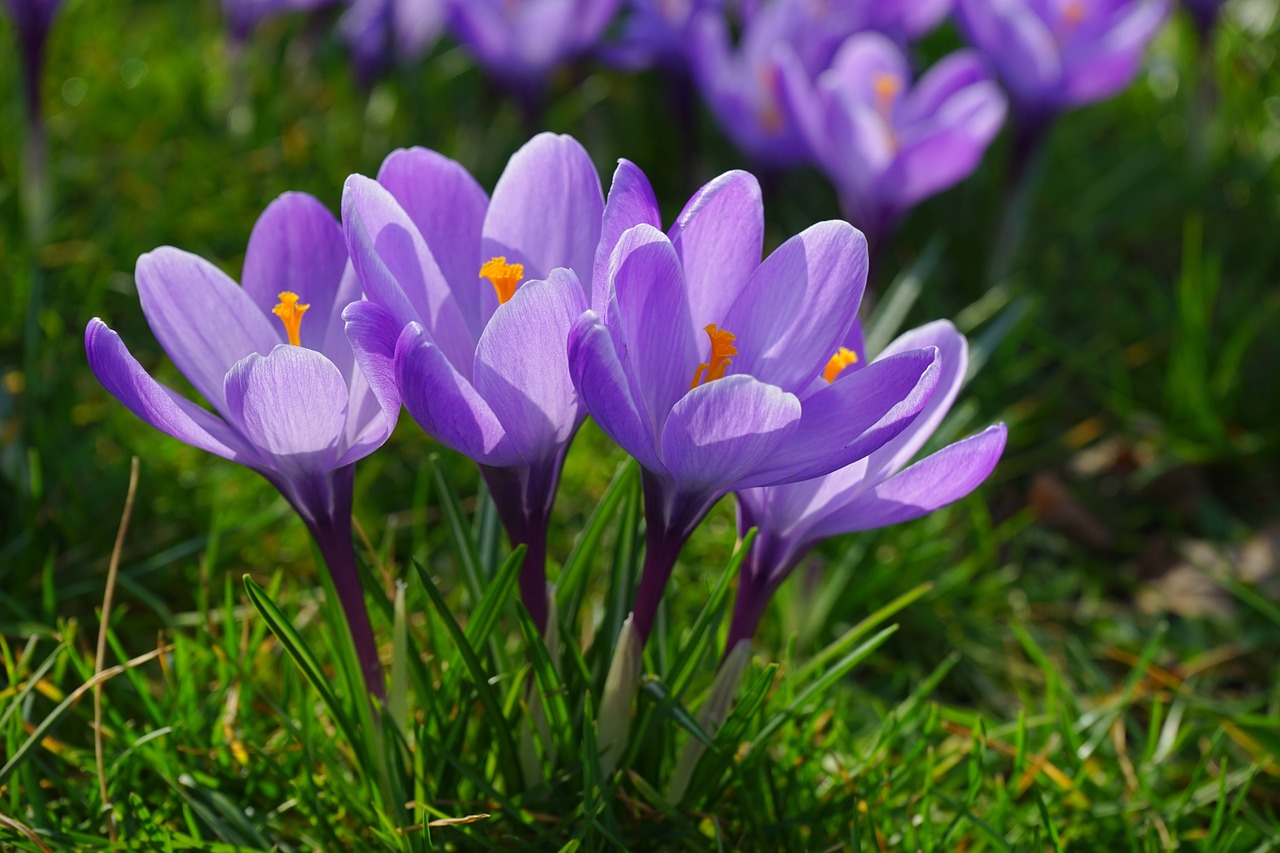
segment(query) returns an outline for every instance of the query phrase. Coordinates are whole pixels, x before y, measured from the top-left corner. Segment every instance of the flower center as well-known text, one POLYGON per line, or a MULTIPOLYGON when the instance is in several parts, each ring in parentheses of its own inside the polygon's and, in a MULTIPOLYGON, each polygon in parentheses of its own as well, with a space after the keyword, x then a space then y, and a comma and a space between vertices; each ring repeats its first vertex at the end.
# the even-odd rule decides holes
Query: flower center
POLYGON ((504 304, 512 298, 523 275, 523 264, 507 264, 505 256, 498 256, 490 259, 480 268, 479 277, 489 279, 494 287, 500 304, 504 304))
POLYGON ((848 366, 858 362, 858 356, 856 352, 842 346, 839 350, 829 361, 823 371, 823 378, 830 383, 835 381, 843 370, 848 366))
POLYGON ((710 381, 723 377, 727 368, 731 363, 731 356, 736 355, 739 351, 732 345, 736 335, 726 330, 718 329, 716 324, 710 324, 703 329, 708 335, 711 345, 711 352, 709 362, 700 364, 695 371, 691 384, 691 389, 710 381))
POLYGON ((873 87, 875 102, 875 109, 886 122, 890 122, 894 103, 904 87, 902 81, 897 75, 888 72, 878 72, 873 79, 873 87))
POLYGON ((300 327, 304 313, 310 308, 310 304, 298 304, 299 296, 295 293, 287 291, 278 294, 279 303, 272 310, 275 315, 280 318, 288 335, 290 345, 301 346, 300 335, 300 327))
POLYGON ((1081 24, 1087 16, 1087 8, 1086 3, 1081 0, 1070 0, 1063 9, 1062 18, 1065 30, 1069 33, 1081 24))

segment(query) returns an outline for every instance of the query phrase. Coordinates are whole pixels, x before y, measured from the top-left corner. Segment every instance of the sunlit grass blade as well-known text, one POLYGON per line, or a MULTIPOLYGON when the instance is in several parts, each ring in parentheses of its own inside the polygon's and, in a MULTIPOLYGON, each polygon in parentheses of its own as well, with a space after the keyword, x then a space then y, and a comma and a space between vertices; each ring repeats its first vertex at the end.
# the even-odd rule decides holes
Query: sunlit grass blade
POLYGON ((579 610, 584 597, 591 568, 595 561, 601 541, 621 502, 638 481, 638 466, 634 459, 629 458, 621 463, 599 502, 594 506, 586 523, 577 537, 571 551, 564 564, 556 585, 559 608, 567 625, 577 624, 579 610))
POLYGON ((933 589, 933 583, 927 581, 904 593, 867 616, 832 643, 811 658, 790 677, 794 683, 802 683, 826 667, 874 629, 928 593, 933 589))
POLYGON ((477 602, 482 598, 484 585, 478 548, 471 529, 467 523, 458 496, 441 469, 438 454, 431 454, 427 461, 446 526, 449 532, 449 540, 472 602, 477 602))
POLYGON ((866 326, 865 343, 867 353, 874 355, 882 351, 899 331, 941 258, 943 246, 942 237, 934 237, 925 247, 912 265, 902 272, 898 276, 887 289, 876 311, 866 326))
POLYGON ((668 678, 674 697, 682 697, 696 671, 697 664, 705 659, 706 645, 717 636, 714 629, 720 621, 728 593, 755 538, 756 531, 753 527, 747 533, 732 556, 726 569, 721 573, 689 631, 688 638, 677 654, 675 666, 668 678))

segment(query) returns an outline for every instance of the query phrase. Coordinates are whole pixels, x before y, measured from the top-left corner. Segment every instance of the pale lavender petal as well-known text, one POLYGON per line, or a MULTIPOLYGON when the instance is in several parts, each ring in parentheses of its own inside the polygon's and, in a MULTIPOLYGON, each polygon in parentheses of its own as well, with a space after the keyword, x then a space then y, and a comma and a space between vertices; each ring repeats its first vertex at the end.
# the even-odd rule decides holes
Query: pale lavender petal
POLYGON ((412 324, 404 329, 396 346, 395 359, 397 382, 405 407, 427 433, 449 447, 481 463, 501 467, 520 464, 520 457, 511 445, 501 423, 485 401, 418 324, 412 324))
POLYGON ((310 304, 301 324, 300 335, 302 346, 329 354, 325 347, 330 319, 345 306, 336 303, 340 281, 347 264, 347 254, 342 231, 336 219, 319 200, 305 193, 291 192, 276 198, 258 218, 248 242, 242 277, 243 288, 277 332, 276 343, 288 343, 285 327, 272 313, 282 291, 298 294, 300 304, 310 304))
POLYGON ((801 417, 801 404, 794 395, 748 376, 730 376, 709 382, 690 391, 673 407, 664 427, 662 437, 662 458, 672 478, 682 492, 712 496, 732 490, 739 481, 761 468, 795 433, 801 417))
POLYGON ((700 360, 699 347, 709 348, 709 339, 692 328, 680 263, 673 247, 664 234, 648 225, 639 225, 625 232, 614 251, 610 266, 610 301, 603 319, 616 341, 623 342, 628 349, 619 354, 635 395, 637 407, 648 420, 650 434, 661 434, 663 420, 671 408, 689 389, 700 360))
POLYGON ((238 430, 276 469, 287 475, 327 471, 337 467, 341 440, 345 431, 348 406, 348 388, 338 369, 321 353, 300 346, 278 345, 266 356, 251 354, 234 365, 226 376, 225 391, 230 420, 238 430))
POLYGON ((723 322, 724 327, 736 335, 738 353, 730 372, 750 374, 761 381, 794 391, 803 390, 821 372, 844 339, 854 319, 865 286, 868 264, 866 238, 846 222, 830 221, 814 225, 784 243, 757 268, 723 322))
POLYGON ((1007 432, 1005 424, 997 424, 976 435, 950 445, 918 462, 872 488, 825 517, 808 532, 814 540, 835 535, 878 528, 919 518, 968 495, 989 476, 1000 458, 1006 442, 1007 432))
POLYGON ((366 455, 386 440, 395 426, 401 406, 401 400, 395 372, 395 349, 401 330, 389 312, 371 302, 359 301, 351 304, 342 312, 346 336, 358 367, 358 379, 353 375, 351 413, 347 433, 349 449, 343 461, 353 461, 366 455), (371 408, 364 399, 366 389, 376 405, 371 408))
POLYGON ((528 464, 553 458, 569 441, 585 415, 569 374, 568 341, 570 327, 588 308, 582 287, 573 272, 557 268, 546 281, 528 282, 494 313, 477 346, 474 374, 474 389, 486 401, 505 430, 512 448, 528 464))
MULTIPOLYGON (((572 269, 581 282, 589 282, 600 237, 604 202, 598 174, 586 150, 572 136, 543 133, 534 137, 513 155, 496 186, 483 225, 481 261, 500 256, 524 266, 524 280, 544 280, 554 268, 572 269)), ((486 319, 496 305, 496 296, 491 289, 482 293, 482 310, 486 319)))
POLYGON ((602 313, 608 300, 608 272, 613 250, 624 232, 637 224, 645 224, 660 230, 661 220, 655 195, 647 178, 639 167, 624 158, 618 164, 603 212, 600 240, 596 250, 591 288, 592 309, 602 313))
POLYGON ((421 322, 436 344, 465 377, 469 375, 475 342, 460 306, 424 239, 412 220, 387 189, 377 182, 359 175, 352 175, 347 181, 343 196, 343 220, 352 261, 368 299, 388 309, 399 323, 421 322), (413 310, 407 312, 406 297, 413 310))
POLYGON ((222 420, 154 380, 129 352, 117 334, 98 318, 93 318, 86 328, 85 345, 88 362, 95 375, 105 388, 136 415, 149 424, 184 443, 249 466, 261 464, 254 450, 222 420))
POLYGON ((764 217, 760 186, 754 176, 744 171, 731 171, 720 176, 704 186, 690 199, 670 230, 669 237, 683 267, 693 328, 700 329, 710 323, 723 324, 730 308, 761 261, 763 247, 764 217))
POLYGON ((890 39, 878 32, 864 32, 849 37, 841 47, 829 70, 822 74, 823 83, 848 93, 857 103, 874 106, 880 97, 878 91, 884 77, 892 79, 898 91, 906 91, 912 76, 907 62, 900 47, 890 39))
POLYGON ((906 429, 927 404, 937 384, 940 368, 937 350, 931 349, 903 353, 877 361, 863 369, 843 374, 834 382, 803 400, 801 423, 793 439, 772 458, 769 465, 742 487, 793 482, 813 478, 846 466, 869 455, 906 429))
POLYGON ((418 229, 451 289, 474 337, 478 339, 482 326, 480 308, 481 292, 490 284, 478 276, 483 260, 481 256, 481 231, 489 200, 483 189, 463 166, 439 153, 424 148, 398 149, 385 159, 376 178, 397 201, 418 229))
POLYGON ((629 381, 617 354, 611 334, 595 312, 589 310, 579 318, 570 330, 568 352, 571 377, 583 404, 600 427, 620 446, 644 467, 656 473, 663 474, 665 470, 657 454, 657 437, 653 432, 646 415, 641 414, 634 399, 629 381))
POLYGON ((927 120, 940 110, 951 97, 969 86, 991 80, 991 75, 980 53, 972 50, 961 50, 944 57, 922 75, 902 103, 899 117, 904 124, 927 120))
POLYGON ((250 353, 267 354, 281 341, 279 333, 246 292, 224 273, 206 260, 171 247, 162 247, 139 257, 136 268, 136 282, 144 314, 156 338, 177 367, 214 406, 225 415, 224 378, 233 365, 250 353))

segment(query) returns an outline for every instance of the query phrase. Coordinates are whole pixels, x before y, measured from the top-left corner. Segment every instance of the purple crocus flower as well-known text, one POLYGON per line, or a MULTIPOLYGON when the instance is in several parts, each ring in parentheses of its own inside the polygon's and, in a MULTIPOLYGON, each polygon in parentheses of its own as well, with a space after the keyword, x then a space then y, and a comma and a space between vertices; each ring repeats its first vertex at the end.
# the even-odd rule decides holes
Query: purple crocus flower
POLYGON ((563 63, 592 50, 620 5, 621 0, 449 0, 451 30, 488 71, 510 89, 527 98, 536 97, 553 71, 563 63))
POLYGON ((387 70, 393 62, 410 62, 419 58, 433 45, 443 31, 447 9, 445 0, 351 0, 337 27, 350 51, 359 79, 367 85, 387 70))
POLYGON ((869 32, 851 36, 841 48, 831 68, 814 82, 792 56, 783 56, 782 67, 788 109, 821 167, 837 187, 847 216, 874 238, 885 235, 911 206, 965 178, 977 167, 988 145, 998 133, 1006 116, 1006 101, 978 53, 964 50, 945 58, 912 85, 909 63, 900 48, 885 35, 869 32))
POLYGON ((545 133, 534 137, 511 158, 490 199, 462 166, 428 149, 399 150, 386 159, 376 181, 357 175, 348 179, 343 198, 343 222, 354 266, 369 301, 349 307, 346 329, 367 372, 397 383, 409 412, 432 437, 477 461, 512 543, 528 546, 521 578, 522 597, 539 628, 545 626, 548 606, 544 571, 546 528, 566 450, 584 415, 570 379, 565 344, 570 326, 586 309, 589 277, 600 232, 603 201, 598 175, 586 151, 573 138, 545 133))
POLYGON ((808 159, 808 149, 797 128, 789 120, 783 104, 781 57, 788 54, 812 78, 826 68, 845 37, 866 27, 865 13, 858 3, 813 3, 808 0, 779 0, 742 14, 742 34, 736 47, 731 43, 728 11, 702 10, 692 21, 690 37, 691 63, 695 82, 719 123, 737 147, 762 167, 781 168, 796 165, 808 159))
POLYGON ((629 0, 627 14, 618 41, 604 48, 604 56, 612 65, 630 70, 656 66, 675 73, 686 73, 690 55, 690 25, 701 10, 718 10, 726 6, 726 0, 629 0))
POLYGON ((967 367, 967 341, 948 321, 936 321, 897 337, 872 363, 867 364, 860 331, 856 326, 825 369, 823 381, 838 382, 900 354, 934 346, 941 355, 941 375, 934 395, 909 427, 867 457, 824 476, 798 483, 739 491, 739 530, 757 529, 757 535, 744 564, 725 653, 752 637, 771 595, 815 544, 827 537, 893 525, 921 517, 969 494, 989 476, 1004 450, 1007 428, 1002 424, 993 425, 982 432, 941 449, 909 467, 904 467, 930 438, 951 407, 963 383, 967 367))
POLYGON ((89 364, 103 386, 144 421, 181 441, 249 467, 276 486, 305 522, 325 558, 352 633, 369 691, 385 695, 378 655, 358 578, 350 531, 354 463, 377 449, 393 431, 400 405, 397 389, 384 375, 362 373, 344 334, 340 309, 359 296, 359 284, 349 269, 341 228, 327 209, 311 196, 291 192, 271 203, 259 219, 248 242, 242 288, 207 260, 168 246, 139 257, 135 276, 144 315, 164 351, 216 411, 210 412, 154 380, 100 318, 90 321, 84 337, 89 364))
POLYGON ((957 18, 970 41, 988 56, 1010 92, 1021 122, 1042 122, 1065 109, 1106 98, 1129 85, 1139 69, 1144 48, 1163 23, 1170 7, 1168 0, 957 0, 957 18))
POLYGON ((39 85, 43 68, 47 38, 54 19, 62 4, 62 0, 5 0, 4 8, 8 10, 16 31, 21 59, 28 121, 37 126, 41 120, 39 85))
POLYGON ((575 387, 598 425, 642 464, 647 527, 645 561, 632 621, 640 646, 648 636, 668 578, 685 540, 718 499, 730 491, 812 478, 864 458, 903 430, 924 407, 938 378, 937 352, 932 348, 901 353, 828 384, 821 372, 852 326, 866 281, 867 249, 864 237, 846 222, 821 222, 787 241, 762 262, 763 213, 758 182, 747 172, 729 172, 705 186, 692 198, 667 235, 658 229, 660 218, 650 184, 637 166, 621 161, 606 206, 594 279, 593 308, 575 323, 569 337, 569 360, 575 387))

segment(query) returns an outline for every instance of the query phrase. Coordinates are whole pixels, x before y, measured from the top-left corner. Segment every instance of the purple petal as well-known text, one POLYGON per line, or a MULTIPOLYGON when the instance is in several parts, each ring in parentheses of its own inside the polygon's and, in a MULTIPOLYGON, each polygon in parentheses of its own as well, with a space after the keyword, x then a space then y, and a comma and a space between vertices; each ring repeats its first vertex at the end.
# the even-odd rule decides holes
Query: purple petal
POLYGON ((552 458, 569 442, 584 416, 569 373, 567 344, 570 327, 588 309, 582 287, 571 271, 556 269, 546 281, 528 282, 494 313, 477 346, 474 379, 475 390, 487 402, 506 431, 513 449, 528 463, 552 458))
POLYGON ((664 427, 662 437, 662 459, 680 491, 698 494, 717 495, 733 489, 737 483, 763 466, 795 433, 801 419, 801 405, 794 395, 748 376, 727 376, 692 389, 673 407, 664 427))
POLYGON ((136 280, 143 311, 156 338, 177 367, 214 406, 225 415, 224 378, 233 365, 250 353, 266 354, 279 343, 280 334, 245 291, 215 266, 199 257, 170 247, 162 247, 139 257, 136 268, 136 280))
POLYGON ((87 325, 85 336, 86 355, 91 368, 105 389, 148 424, 185 443, 248 466, 260 464, 253 449, 222 420, 154 380, 129 352, 117 334, 97 317, 87 325))
POLYGON ((875 107, 880 97, 877 93, 880 77, 887 76, 896 81, 898 92, 906 92, 912 77, 910 69, 900 47, 887 37, 877 32, 866 32, 851 36, 843 44, 830 69, 822 74, 823 83, 845 91, 857 103, 875 107))
MULTIPOLYGON (((331 317, 345 306, 336 304, 340 282, 347 264, 347 254, 342 231, 335 217, 314 196, 292 191, 281 196, 269 205, 256 222, 247 247, 242 278, 242 287, 277 331, 277 343, 288 343, 284 325, 271 313, 283 291, 297 293, 300 303, 310 305, 301 325, 300 334, 302 346, 329 354, 325 347, 331 317)), ((347 352, 345 360, 349 365, 350 356, 347 352)))
POLYGON ((401 400, 395 374, 395 349, 400 330, 390 312, 370 302, 352 302, 342 313, 346 335, 358 366, 358 380, 352 383, 351 407, 357 411, 350 413, 347 434, 348 451, 343 458, 342 465, 361 458, 383 443, 395 427, 401 405, 401 400), (375 405, 369 406, 365 396, 371 397, 375 405), (358 393, 368 388, 368 394, 358 393))
POLYGON ((918 462, 872 488, 829 515, 811 529, 809 535, 815 539, 841 534, 878 528, 919 518, 968 495, 987 478, 999 460, 1006 442, 1007 430, 1004 424, 997 424, 976 435, 950 445, 918 462))
POLYGON ((661 220, 656 199, 648 179, 640 169, 628 160, 622 159, 618 164, 603 212, 600 239, 595 255, 591 292, 592 309, 598 312, 604 311, 608 296, 608 270, 613 251, 623 233, 635 225, 646 224, 660 230, 661 220))
POLYGON ((581 400, 599 426, 620 446, 651 472, 662 474, 666 471, 657 455, 657 439, 646 416, 642 416, 632 395, 631 386, 617 354, 611 334, 595 312, 587 311, 577 320, 570 331, 568 346, 570 373, 581 400))
POLYGON ((844 467, 869 455, 906 429, 927 404, 937 384, 940 368, 937 350, 930 349, 909 352, 876 361, 861 370, 843 373, 832 383, 804 399, 801 423, 793 439, 771 461, 771 465, 742 486, 768 485, 810 479, 844 467))
POLYGON ((347 385, 339 371, 323 354, 300 346, 279 345, 266 356, 251 354, 232 367, 225 380, 225 393, 231 422, 274 468, 287 475, 330 470, 337 467, 341 441, 346 427, 349 395, 347 385))
MULTIPOLYGON (((588 282, 594 267, 595 251, 600 240, 603 199, 598 173, 585 149, 572 137, 542 132, 513 155, 496 186, 484 222, 480 262, 501 255, 508 263, 524 265, 524 280, 544 280, 554 268, 570 268, 582 282, 588 282)), ((490 291, 482 292, 482 306, 489 306, 486 317, 496 305, 496 295, 490 291)))
POLYGON ((669 237, 683 266, 693 327, 699 330, 710 323, 721 324, 751 275, 760 264, 763 246, 764 218, 761 191, 755 176, 743 171, 731 171, 720 176, 703 187, 690 199, 670 230, 669 237))
POLYGON ((398 149, 385 159, 376 178, 397 201, 418 229, 451 289, 475 339, 481 332, 480 302, 482 290, 489 285, 477 275, 481 265, 481 231, 489 200, 485 192, 466 169, 451 159, 425 148, 398 149))
POLYGON ((353 174, 347 181, 343 196, 343 220, 352 261, 368 299, 386 308, 402 326, 415 321, 421 322, 438 346, 458 369, 469 375, 474 351, 474 340, 461 308, 417 227, 385 187, 363 176, 353 174))
POLYGON ((411 324, 402 331, 395 350, 397 384, 406 408, 427 433, 442 443, 480 463, 502 467, 519 464, 521 460, 511 445, 499 420, 485 401, 418 324, 411 324))
POLYGON ((723 326, 738 337, 736 344, 739 353, 730 372, 749 374, 764 382, 791 390, 805 389, 813 378, 820 374, 845 337, 856 314, 867 276, 867 245, 865 237, 846 222, 830 221, 812 226, 779 247, 757 269, 724 320, 723 326))
POLYGON ((972 50, 961 50, 953 53, 940 60, 921 77, 902 103, 900 118, 906 124, 927 120, 940 110, 949 99, 967 87, 991 80, 991 76, 980 53, 972 50))
POLYGON ((614 338, 624 349, 619 355, 632 387, 637 407, 648 420, 650 434, 659 435, 668 410, 688 391, 699 362, 700 345, 709 348, 709 340, 698 341, 691 323, 681 266, 673 246, 661 232, 648 225, 638 225, 624 233, 611 258, 609 278, 610 301, 603 319, 614 338))

